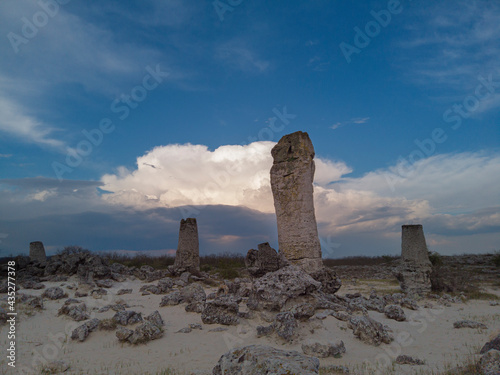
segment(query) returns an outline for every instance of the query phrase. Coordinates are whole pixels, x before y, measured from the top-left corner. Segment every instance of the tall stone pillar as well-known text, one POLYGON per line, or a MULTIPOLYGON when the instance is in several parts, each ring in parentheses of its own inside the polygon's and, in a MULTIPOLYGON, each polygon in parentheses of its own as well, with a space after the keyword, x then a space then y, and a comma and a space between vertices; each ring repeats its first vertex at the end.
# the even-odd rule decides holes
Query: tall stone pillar
POLYGON ((186 220, 182 219, 180 223, 178 245, 175 258, 174 267, 174 271, 177 273, 181 273, 186 271, 193 272, 200 272, 199 245, 197 222, 195 218, 187 218, 186 220))
POLYGON ((34 242, 30 242, 30 246, 29 255, 31 261, 45 262, 46 260, 46 255, 43 243, 40 241, 36 241, 34 242))
POLYGON ((402 225, 402 232, 401 250, 402 264, 397 270, 395 275, 400 283, 401 288, 403 292, 413 294, 418 294, 422 295, 431 291, 431 283, 430 276, 432 269, 432 265, 429 259, 428 252, 422 225, 402 225))
POLYGON ((311 141, 307 133, 299 131, 294 133, 283 136, 271 151, 273 158, 273 165, 270 172, 272 189, 277 219, 279 250, 290 262, 300 266, 309 273, 316 271, 322 267, 322 256, 315 215, 313 196, 313 182, 315 169, 314 158, 315 152, 311 141))

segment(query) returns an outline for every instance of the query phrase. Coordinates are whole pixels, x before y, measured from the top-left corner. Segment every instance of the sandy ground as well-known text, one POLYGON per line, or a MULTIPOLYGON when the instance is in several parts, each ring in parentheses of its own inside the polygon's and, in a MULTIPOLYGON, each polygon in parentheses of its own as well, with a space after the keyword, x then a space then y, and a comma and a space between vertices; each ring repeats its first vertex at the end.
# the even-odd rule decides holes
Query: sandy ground
MULTIPOLYGON (((71 366, 66 374, 157 374, 166 369, 174 369, 176 374, 209 374, 222 354, 235 347, 257 344, 270 345, 281 349, 302 351, 300 340, 292 345, 284 344, 275 337, 256 338, 255 326, 269 324, 257 318, 252 320, 241 319, 241 325, 228 327, 228 331, 210 332, 212 329, 225 326, 202 324, 200 314, 185 312, 184 305, 159 308, 162 295, 142 296, 138 291, 143 282, 136 280, 116 284, 103 299, 97 300, 90 297, 78 298, 86 303, 89 309, 115 303, 119 299, 123 299, 131 306, 128 310, 142 312, 144 317, 157 309, 165 322, 165 334, 162 338, 142 345, 135 346, 119 343, 113 331, 94 331, 83 344, 70 339, 72 329, 81 324, 65 316, 57 316, 57 311, 65 300, 53 301, 45 300, 45 310, 36 313, 32 316, 19 316, 17 326, 17 366, 15 370, 7 366, 4 352, 0 358, 1 368, 0 374, 15 374, 34 373, 27 369, 36 369, 46 360, 63 360, 71 366), (175 333, 191 323, 201 323, 203 330, 194 330, 190 333, 175 333), (120 296, 114 294, 120 288, 133 288, 133 293, 120 296)), ((464 360, 467 356, 477 352, 493 333, 500 330, 500 306, 490 306, 488 301, 471 301, 444 307, 437 305, 434 300, 435 309, 422 308, 418 311, 404 309, 409 321, 402 322, 386 319, 383 314, 370 311, 370 316, 392 328, 396 339, 392 344, 375 347, 364 343, 354 337, 347 324, 330 316, 323 320, 312 318, 310 322, 301 324, 301 338, 340 339, 345 343, 346 352, 342 358, 320 359, 321 365, 347 365, 353 374, 363 374, 368 367, 382 369, 380 373, 415 374, 427 370, 441 370, 464 360), (393 360, 400 354, 405 354, 426 360, 425 366, 392 365, 393 360), (470 319, 485 323, 489 329, 453 329, 453 322, 464 319, 470 319)), ((369 286, 367 282, 344 287, 339 291, 340 295, 355 291, 368 291, 372 285, 384 289, 395 289, 394 285, 372 282, 369 286)), ((2 351, 8 347, 7 326, 3 326, 0 331, 0 340, 2 351)), ((62 283, 44 283, 47 287, 63 285, 70 298, 74 296, 74 290, 67 289, 67 285, 76 282, 72 280, 62 283)), ((111 310, 105 313, 94 312, 92 317, 102 319, 112 317, 115 312, 111 310)), ((20 292, 39 296, 44 290, 21 290, 20 292)), ((500 296, 500 291, 490 291, 500 296)), ((247 310, 242 303, 240 310, 247 310)), ((216 290, 207 288, 208 293, 216 290)))

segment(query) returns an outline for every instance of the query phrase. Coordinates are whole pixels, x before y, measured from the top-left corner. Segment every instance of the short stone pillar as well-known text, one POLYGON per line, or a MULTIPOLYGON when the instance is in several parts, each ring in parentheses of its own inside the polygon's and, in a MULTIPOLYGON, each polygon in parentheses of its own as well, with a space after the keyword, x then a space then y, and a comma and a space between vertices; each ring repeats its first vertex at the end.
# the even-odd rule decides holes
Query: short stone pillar
POLYGON ((401 256, 401 264, 395 272, 396 277, 400 283, 402 291, 406 293, 422 295, 431 291, 431 283, 430 276, 432 269, 432 265, 429 259, 428 252, 422 225, 402 225, 401 256))
POLYGON ((301 267, 307 272, 314 272, 322 268, 321 249, 315 216, 313 194, 313 182, 315 169, 314 158, 315 154, 313 145, 307 133, 299 131, 294 133, 283 136, 271 151, 273 158, 273 165, 270 172, 271 183, 277 219, 279 250, 289 261, 301 267))
POLYGON ((181 273, 187 271, 192 273, 200 271, 199 248, 199 244, 197 222, 195 218, 181 219, 180 226, 178 244, 173 268, 176 273, 181 273))
POLYGON ((31 261, 45 262, 46 260, 46 255, 43 243, 40 241, 36 241, 34 242, 30 242, 29 256, 31 261))

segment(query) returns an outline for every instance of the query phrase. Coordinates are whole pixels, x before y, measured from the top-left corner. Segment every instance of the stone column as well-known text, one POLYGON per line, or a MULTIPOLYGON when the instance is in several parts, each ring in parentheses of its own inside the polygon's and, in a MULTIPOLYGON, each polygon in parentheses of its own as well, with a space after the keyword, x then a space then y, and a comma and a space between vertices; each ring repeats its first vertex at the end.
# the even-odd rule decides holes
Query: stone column
POLYGON ((199 249, 199 244, 197 222, 195 218, 187 218, 186 220, 182 219, 180 225, 178 245, 175 258, 174 267, 175 272, 180 273, 185 271, 194 272, 200 272, 199 249))
POLYGON ((428 251, 422 225, 402 225, 402 234, 401 251, 402 263, 396 272, 396 276, 400 283, 401 288, 405 293, 416 294, 423 294, 431 292, 431 284, 430 275, 433 268, 428 256, 428 251))
POLYGON ((31 242, 30 245, 29 256, 31 261, 45 262, 46 260, 46 255, 43 243, 39 241, 34 241, 36 242, 31 242))
POLYGON ((313 182, 315 169, 314 158, 315 152, 311 141, 307 133, 300 131, 283 136, 271 151, 273 158, 273 165, 270 172, 272 189, 277 220, 278 232, 279 251, 291 262, 302 267, 307 272, 314 272, 322 267, 321 249, 315 216, 313 196, 313 182))

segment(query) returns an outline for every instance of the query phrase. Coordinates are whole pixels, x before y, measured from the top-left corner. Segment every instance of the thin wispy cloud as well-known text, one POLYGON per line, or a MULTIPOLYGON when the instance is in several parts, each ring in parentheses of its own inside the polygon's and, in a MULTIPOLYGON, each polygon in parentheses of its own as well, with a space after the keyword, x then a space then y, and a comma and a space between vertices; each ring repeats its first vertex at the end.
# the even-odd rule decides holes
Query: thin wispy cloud
POLYGON ((268 70, 270 66, 270 62, 258 56, 257 52, 246 46, 244 42, 240 40, 232 40, 217 47, 215 55, 216 59, 219 60, 234 69, 239 70, 245 73, 263 73, 268 70))
POLYGON ((331 129, 335 130, 336 129, 343 127, 347 125, 358 124, 362 124, 367 123, 370 119, 370 117, 362 117, 358 118, 353 118, 347 121, 343 122, 338 122, 331 126, 331 129))
MULTIPOLYGON (((27 114, 27 110, 16 103, 8 99, 0 92, 0 113, 2 114, 0 118, 0 131, 8 134, 23 142, 34 143, 41 146, 53 148, 64 152, 65 143, 52 136, 54 132, 58 130, 41 122, 34 117, 27 114)), ((1 156, 5 158, 10 156, 1 156)))
POLYGON ((406 27, 410 37, 406 36, 400 43, 400 47, 404 48, 405 53, 402 61, 405 65, 404 71, 408 78, 421 84, 430 85, 440 85, 445 87, 464 90, 472 90, 477 83, 477 76, 498 72, 498 62, 500 58, 500 46, 498 42, 500 35, 500 25, 497 21, 500 17, 500 3, 485 0, 473 1, 475 2, 463 1, 454 2, 451 8, 449 2, 440 2, 430 5, 432 9, 418 10, 406 27))

